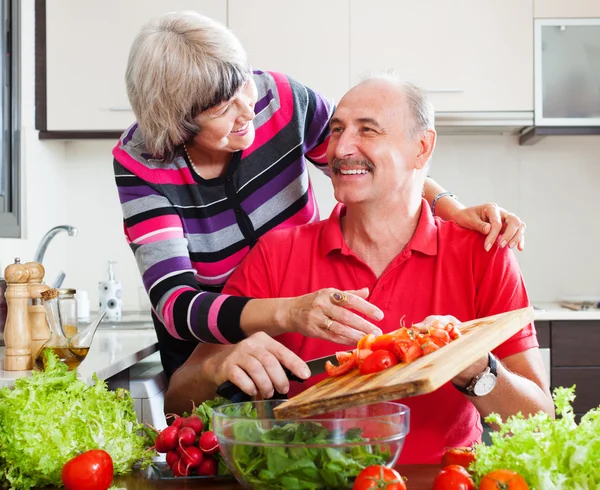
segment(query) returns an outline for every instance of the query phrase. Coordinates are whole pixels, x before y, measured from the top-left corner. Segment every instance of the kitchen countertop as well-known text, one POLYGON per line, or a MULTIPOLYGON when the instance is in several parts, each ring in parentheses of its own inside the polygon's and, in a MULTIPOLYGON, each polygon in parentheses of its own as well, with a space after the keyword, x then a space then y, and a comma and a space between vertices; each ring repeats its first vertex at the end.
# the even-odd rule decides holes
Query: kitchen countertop
MULTIPOLYGON (((92 376, 95 372, 100 379, 107 379, 127 369, 158 350, 157 338, 154 329, 134 330, 104 330, 98 329, 94 337, 89 354, 78 368, 78 377, 90 385, 92 381, 92 376)), ((13 386, 16 378, 32 374, 30 371, 7 371, 3 370, 5 347, 0 347, 0 387, 13 386)))
MULTIPOLYGON (((149 480, 138 474, 128 475, 130 476, 118 477, 113 481, 113 485, 129 490, 178 490, 192 488, 201 488, 205 490, 236 490, 243 489, 241 485, 234 481, 212 481, 205 479, 188 479, 184 478, 169 480, 149 480)), ((407 478, 407 485, 410 490, 431 490, 435 477, 440 468, 438 465, 406 465, 397 467, 398 471, 407 478)))
POLYGON ((540 309, 535 309, 535 320, 542 321, 578 320, 600 320, 600 309, 596 308, 590 308, 586 310, 575 311, 562 307, 556 302, 532 302, 533 306, 540 309))

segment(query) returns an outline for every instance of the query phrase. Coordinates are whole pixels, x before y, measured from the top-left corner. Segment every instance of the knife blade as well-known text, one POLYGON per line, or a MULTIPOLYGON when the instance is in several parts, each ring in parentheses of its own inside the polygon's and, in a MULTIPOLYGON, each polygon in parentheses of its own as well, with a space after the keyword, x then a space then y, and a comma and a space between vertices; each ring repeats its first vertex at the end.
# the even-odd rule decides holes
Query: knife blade
MULTIPOLYGON (((250 401, 252 397, 244 392, 236 385, 230 381, 226 381, 218 386, 216 391, 217 395, 230 400, 235 403, 250 401)), ((336 354, 335 354, 309 360, 306 363, 311 372, 311 377, 325 372, 326 370, 325 366, 328 361, 335 362, 336 360, 336 354)), ((304 379, 298 377, 283 365, 282 367, 288 379, 288 380, 303 383, 304 379)), ((282 394, 275 391, 273 396, 269 399, 287 399, 287 394, 282 394)))

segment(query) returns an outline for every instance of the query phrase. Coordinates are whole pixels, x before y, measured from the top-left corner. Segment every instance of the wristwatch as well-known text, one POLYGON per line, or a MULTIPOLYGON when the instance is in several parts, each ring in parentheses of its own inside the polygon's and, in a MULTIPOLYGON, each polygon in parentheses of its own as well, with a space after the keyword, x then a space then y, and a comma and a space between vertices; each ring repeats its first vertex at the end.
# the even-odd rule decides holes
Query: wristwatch
POLYGON ((488 365, 482 373, 474 377, 469 384, 465 387, 460 386, 453 383, 456 389, 466 395, 471 396, 476 396, 478 397, 488 395, 494 388, 497 381, 497 362, 495 357, 490 353, 488 353, 488 365))

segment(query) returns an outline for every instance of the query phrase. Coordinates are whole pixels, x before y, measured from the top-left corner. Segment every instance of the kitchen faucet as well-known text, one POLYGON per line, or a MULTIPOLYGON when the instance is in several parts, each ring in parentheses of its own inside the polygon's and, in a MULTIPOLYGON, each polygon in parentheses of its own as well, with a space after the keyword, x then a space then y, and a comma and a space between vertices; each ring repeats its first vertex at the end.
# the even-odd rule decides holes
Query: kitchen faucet
MULTIPOLYGON (((45 254, 47 248, 50 242, 56 235, 62 231, 66 231, 69 236, 76 236, 78 231, 77 228, 69 225, 60 225, 51 229, 44 235, 39 244, 34 256, 34 261, 41 263, 45 254)), ((60 288, 65 277, 65 273, 61 271, 51 287, 60 288)))

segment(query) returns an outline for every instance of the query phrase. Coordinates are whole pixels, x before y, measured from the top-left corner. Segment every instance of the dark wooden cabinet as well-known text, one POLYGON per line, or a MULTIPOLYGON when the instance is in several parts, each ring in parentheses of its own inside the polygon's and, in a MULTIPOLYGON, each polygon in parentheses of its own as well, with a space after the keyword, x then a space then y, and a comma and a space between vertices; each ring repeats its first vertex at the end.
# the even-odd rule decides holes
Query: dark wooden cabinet
POLYGON ((536 322, 540 344, 540 324, 548 322, 549 344, 551 348, 551 385, 552 389, 558 386, 569 387, 576 384, 574 410, 577 414, 582 414, 593 408, 600 406, 600 321, 590 320, 564 321, 536 322))

